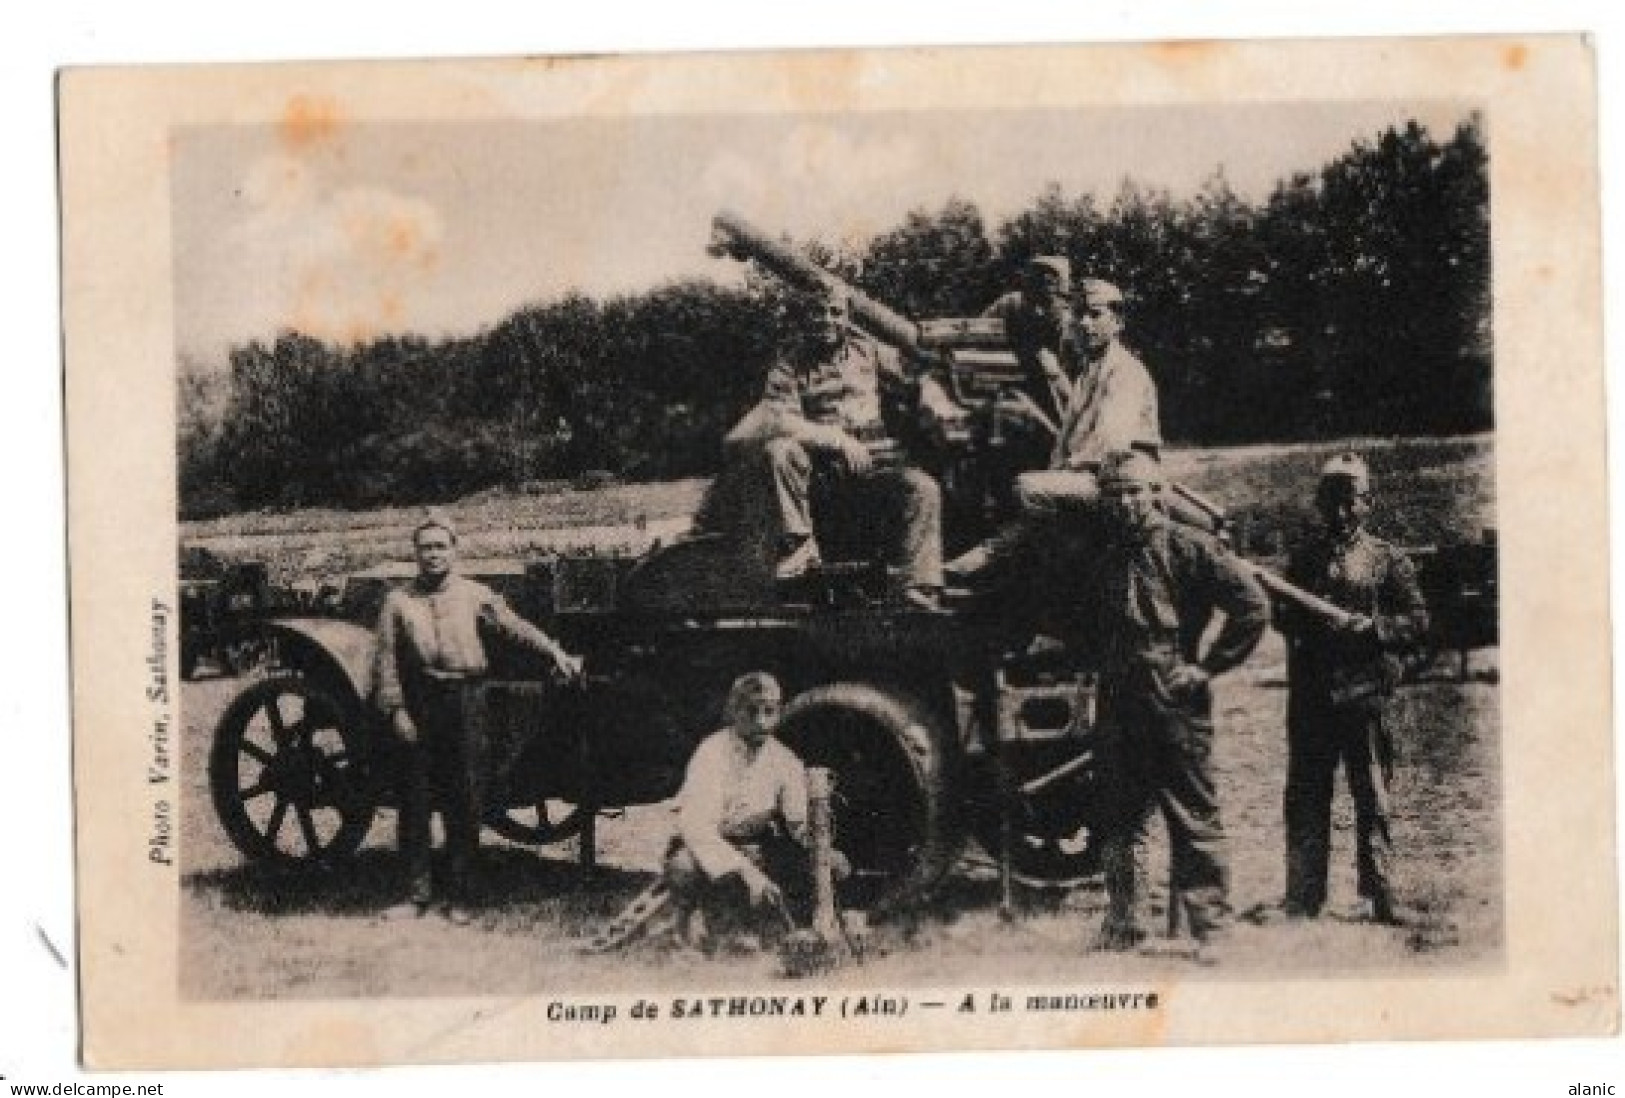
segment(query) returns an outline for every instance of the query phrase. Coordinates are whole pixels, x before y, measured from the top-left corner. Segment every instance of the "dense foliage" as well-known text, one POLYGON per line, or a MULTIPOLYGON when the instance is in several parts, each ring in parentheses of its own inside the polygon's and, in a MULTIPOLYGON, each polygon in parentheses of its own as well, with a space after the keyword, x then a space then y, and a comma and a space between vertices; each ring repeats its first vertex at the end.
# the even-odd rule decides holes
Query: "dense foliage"
MULTIPOLYGON (((1109 200, 1052 184, 1026 209, 990 231, 975 204, 955 197, 937 211, 916 211, 857 255, 818 254, 873 295, 914 317, 975 314, 1009 285, 1026 256, 1048 252, 1070 255, 1075 271, 1113 279, 1131 294, 1127 341, 1150 365, 1162 390, 1164 430, 1172 440, 1203 443, 1328 437, 1351 433, 1409 435, 1479 430, 1491 425, 1488 164, 1479 126, 1468 123, 1443 144, 1413 123, 1354 146, 1320 172, 1283 180, 1262 204, 1243 200, 1219 173, 1186 201, 1127 181, 1109 200)), ((601 302, 581 296, 527 307, 473 337, 432 343, 409 336, 341 347, 294 333, 232 349, 228 366, 183 371, 179 395, 181 508, 189 518, 250 508, 422 502, 604 470, 635 480, 710 473, 725 429, 751 401, 780 338, 774 287, 755 277, 742 289, 686 282, 601 302)))

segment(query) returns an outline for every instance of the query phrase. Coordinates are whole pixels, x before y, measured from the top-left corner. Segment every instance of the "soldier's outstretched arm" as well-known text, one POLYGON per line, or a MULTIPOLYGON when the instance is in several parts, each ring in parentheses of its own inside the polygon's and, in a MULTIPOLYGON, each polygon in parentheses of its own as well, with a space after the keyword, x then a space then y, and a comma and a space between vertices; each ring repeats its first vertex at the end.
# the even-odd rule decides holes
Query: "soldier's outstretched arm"
POLYGON ((502 636, 511 641, 549 658, 566 678, 574 678, 581 671, 581 660, 569 653, 544 631, 519 616, 501 595, 492 592, 481 610, 482 618, 502 636))
POLYGON ((1220 547, 1210 550, 1209 580, 1213 605, 1224 614, 1225 620, 1220 632, 1202 660, 1202 666, 1212 676, 1217 676, 1242 663, 1257 646, 1270 620, 1268 599, 1249 566, 1234 554, 1220 547))

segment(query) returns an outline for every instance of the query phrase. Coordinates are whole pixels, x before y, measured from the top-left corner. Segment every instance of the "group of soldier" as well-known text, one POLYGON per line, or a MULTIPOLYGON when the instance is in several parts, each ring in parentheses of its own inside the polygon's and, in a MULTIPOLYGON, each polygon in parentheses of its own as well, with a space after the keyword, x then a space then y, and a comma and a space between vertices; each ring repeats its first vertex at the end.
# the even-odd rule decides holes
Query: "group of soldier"
MULTIPOLYGON (((772 367, 760 399, 725 439, 723 466, 696 522, 736 537, 783 582, 815 567, 839 514, 859 516, 858 531, 895 568, 905 606, 924 613, 938 609, 945 587, 993 583, 1043 530, 1084 518, 1104 532, 1080 563, 1075 612, 1085 616, 1100 680, 1101 845, 1109 908, 1093 947, 1113 951, 1141 948, 1148 936, 1147 848, 1150 822, 1161 811, 1170 845, 1169 903, 1178 907, 1204 961, 1222 956, 1233 918, 1226 844, 1213 762, 1212 681, 1249 657, 1273 618, 1289 644, 1288 764, 1285 793, 1286 890, 1269 918, 1316 919, 1327 901, 1331 805, 1336 767, 1344 766, 1355 806, 1360 917, 1394 925, 1407 919, 1393 886, 1387 788, 1393 755, 1387 712, 1403 651, 1425 630, 1426 614, 1410 562, 1365 528, 1374 486, 1367 463, 1351 452, 1326 463, 1315 490, 1321 528, 1292 554, 1287 579, 1344 611, 1335 619, 1270 604, 1252 568, 1189 516, 1164 481, 1155 384, 1143 363, 1123 345, 1124 294, 1104 279, 1072 281, 1066 259, 1037 256, 1025 269, 1021 288, 992 303, 987 315, 1002 319, 1026 382, 1002 404, 1028 457, 1014 479, 1015 517, 999 534, 952 562, 943 562, 940 486, 932 476, 907 464, 876 460, 884 387, 904 376, 895 352, 857 330, 840 295, 823 298, 804 337, 772 367), (815 506, 821 489, 840 505, 815 506)), ((388 598, 380 621, 377 701, 411 760, 399 831, 409 894, 391 914, 422 915, 437 906, 428 856, 429 790, 439 774, 447 838, 442 909, 464 923, 469 860, 478 843, 481 760, 455 687, 486 669, 476 624, 483 622, 549 657, 566 677, 580 673, 580 663, 482 586, 454 574, 455 529, 436 516, 413 536, 420 575, 388 598)), ((807 781, 801 762, 773 737, 784 701, 779 683, 759 671, 736 680, 724 706, 726 724, 694 752, 678 802, 679 823, 664 864, 689 940, 705 940, 709 923, 779 917, 807 871, 807 781)), ((920 415, 946 429, 961 410, 928 380, 917 388, 920 415)))

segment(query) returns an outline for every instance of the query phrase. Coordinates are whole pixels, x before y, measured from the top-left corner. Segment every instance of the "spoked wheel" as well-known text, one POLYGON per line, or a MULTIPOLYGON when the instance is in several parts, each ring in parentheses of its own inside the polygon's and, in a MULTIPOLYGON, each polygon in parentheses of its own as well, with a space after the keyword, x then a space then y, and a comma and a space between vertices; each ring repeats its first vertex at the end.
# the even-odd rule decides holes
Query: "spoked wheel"
POLYGON ((936 718, 918 702, 883 687, 856 683, 841 683, 812 689, 796 697, 784 713, 783 738, 809 766, 828 767, 835 775, 835 843, 852 864, 853 877, 843 889, 843 900, 886 911, 919 899, 935 885, 956 860, 962 840, 947 806, 945 737, 936 718))
POLYGON ((594 816, 595 808, 556 799, 548 799, 533 805, 505 807, 488 812, 485 822, 497 834, 513 842, 535 845, 544 845, 563 841, 579 834, 594 816))
POLYGON ((330 862, 352 855, 364 841, 376 808, 375 795, 367 778, 364 732, 354 708, 302 678, 285 676, 263 680, 244 691, 224 714, 216 729, 209 767, 212 798, 221 823, 238 848, 253 861, 288 867, 330 862))

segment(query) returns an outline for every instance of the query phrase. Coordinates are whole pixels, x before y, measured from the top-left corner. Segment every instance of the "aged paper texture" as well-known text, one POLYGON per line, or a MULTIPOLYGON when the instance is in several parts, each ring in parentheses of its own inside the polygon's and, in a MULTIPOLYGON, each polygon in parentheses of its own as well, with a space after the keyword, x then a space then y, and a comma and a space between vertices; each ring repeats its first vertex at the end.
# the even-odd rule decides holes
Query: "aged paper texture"
MULTIPOLYGON (((557 1058, 1595 1035, 1618 1029, 1595 103, 1591 47, 1578 37, 1530 37, 75 70, 60 85, 82 1029, 88 1065, 123 1068, 339 1065, 557 1058), (1083 312, 1106 278, 1127 296, 1123 335, 1160 388, 1163 465, 1229 513, 1234 559, 1279 565, 1310 533, 1320 469, 1352 452, 1372 473, 1371 528, 1412 555, 1434 619, 1409 647, 1370 769, 1392 770, 1377 821, 1336 782, 1325 895, 1286 878, 1287 659, 1276 632, 1214 682, 1212 758, 1196 745, 1229 836, 1216 859, 1188 817, 1151 829, 1138 949, 1102 949, 1117 831, 1089 807, 1119 793, 1087 736, 1111 680, 1028 662, 1047 640, 1071 657, 1089 645, 1036 607, 1015 647, 917 557, 880 569, 818 526, 822 565, 782 583, 700 552, 690 526, 729 429, 757 398, 801 262, 856 280, 855 323, 972 405, 1017 330, 911 323, 977 315, 1042 254, 1064 255, 1083 312), (411 581, 424 506, 446 508, 464 571, 587 660, 583 685, 498 658, 456 688, 485 753, 486 830, 471 869, 437 862, 432 905, 414 911, 396 844, 407 772, 373 686, 373 627, 385 591, 411 581), (689 748, 718 727, 733 674, 759 667, 786 681, 785 743, 835 773, 834 841, 852 872, 834 890, 849 919, 793 913, 789 946, 753 951, 747 933, 686 943, 679 904, 660 890, 689 748), (1292 886, 1312 897, 1312 919, 1277 906, 1292 886)), ((951 556, 967 466, 944 461, 925 478, 951 556)), ((907 522, 859 524, 860 542, 907 522)))

